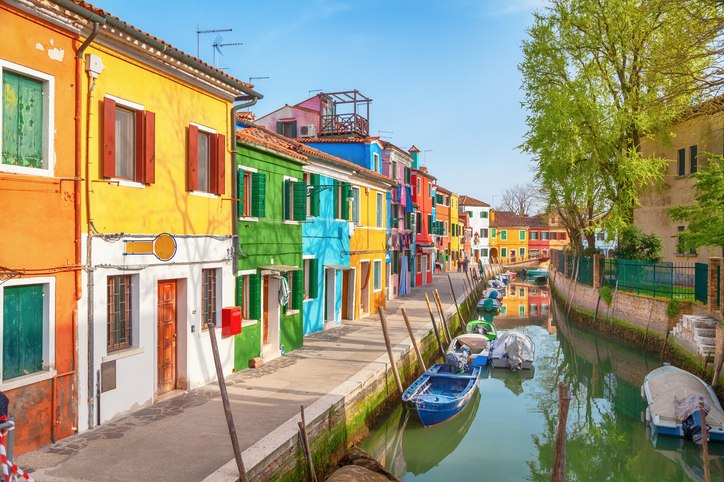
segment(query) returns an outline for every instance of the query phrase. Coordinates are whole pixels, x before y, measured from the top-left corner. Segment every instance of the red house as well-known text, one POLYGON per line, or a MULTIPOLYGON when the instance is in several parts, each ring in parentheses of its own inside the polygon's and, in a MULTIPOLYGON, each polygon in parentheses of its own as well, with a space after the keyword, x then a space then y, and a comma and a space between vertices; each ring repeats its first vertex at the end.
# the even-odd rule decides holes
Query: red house
POLYGON ((415 226, 416 230, 415 277, 415 286, 420 286, 431 283, 436 249, 433 233, 433 221, 432 216, 433 210, 433 186, 436 181, 435 177, 431 175, 425 167, 418 167, 419 150, 414 145, 409 151, 413 158, 412 179, 412 192, 413 202, 417 209, 415 226))

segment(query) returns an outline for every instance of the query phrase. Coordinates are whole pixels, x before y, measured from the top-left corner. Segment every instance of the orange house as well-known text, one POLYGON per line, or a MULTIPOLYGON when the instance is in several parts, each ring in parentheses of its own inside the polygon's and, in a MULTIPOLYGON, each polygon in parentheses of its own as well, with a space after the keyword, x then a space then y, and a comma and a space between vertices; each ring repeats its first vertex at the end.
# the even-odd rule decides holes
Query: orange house
POLYGON ((41 10, 31 13, 0 1, 0 23, 5 40, 0 47, 0 74, 2 85, 0 153, 0 204, 2 208, 2 227, 0 231, 0 338, 3 342, 0 360, 0 389, 10 400, 10 413, 16 421, 15 454, 23 453, 72 434, 77 426, 77 373, 76 346, 77 300, 81 295, 79 228, 80 176, 77 164, 80 160, 74 120, 77 81, 76 76, 82 73, 82 61, 74 56, 81 43, 76 35, 57 26, 66 19, 62 11, 54 11, 52 19, 41 10))

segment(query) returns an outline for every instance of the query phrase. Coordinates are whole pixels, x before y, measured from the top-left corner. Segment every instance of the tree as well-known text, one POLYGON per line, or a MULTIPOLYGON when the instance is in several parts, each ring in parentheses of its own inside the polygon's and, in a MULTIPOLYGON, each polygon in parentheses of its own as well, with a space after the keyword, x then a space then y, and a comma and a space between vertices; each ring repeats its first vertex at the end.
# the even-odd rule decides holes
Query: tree
POLYGON ((641 140, 648 137, 666 140, 677 117, 694 102, 701 99, 713 84, 714 57, 724 6, 708 0, 552 0, 548 9, 534 14, 534 22, 528 31, 530 38, 523 43, 524 59, 519 68, 523 75, 524 105, 530 113, 527 119, 528 131, 521 149, 533 155, 537 179, 547 196, 548 210, 558 212, 577 251, 582 250, 582 236, 590 237, 591 245, 596 227, 602 227, 611 235, 630 223, 640 187, 661 181, 668 163, 662 158, 644 158, 641 153, 641 140))
POLYGON ((695 192, 695 201, 693 205, 687 206, 678 206, 669 210, 670 215, 674 221, 688 222, 688 228, 679 234, 679 248, 683 251, 693 250, 702 246, 718 246, 724 250, 724 159, 720 156, 714 156, 709 158, 707 163, 696 173, 695 192))
POLYGON ((646 234, 637 227, 633 225, 627 225, 621 232, 618 239, 618 246, 615 253, 616 257, 620 259, 637 260, 652 261, 656 262, 661 261, 663 245, 660 237, 656 233, 646 234))
POLYGON ((526 184, 517 184, 506 189, 503 194, 498 209, 504 211, 510 211, 518 215, 525 216, 530 215, 533 208, 537 203, 540 196, 539 189, 532 183, 526 184))

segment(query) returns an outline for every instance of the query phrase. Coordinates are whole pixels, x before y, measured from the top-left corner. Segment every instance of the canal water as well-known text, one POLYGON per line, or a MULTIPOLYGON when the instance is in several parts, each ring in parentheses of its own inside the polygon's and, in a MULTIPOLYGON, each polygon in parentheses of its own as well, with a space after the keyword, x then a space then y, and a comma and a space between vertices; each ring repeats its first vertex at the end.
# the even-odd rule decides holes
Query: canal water
MULTIPOLYGON (((642 420, 645 404, 640 395, 640 387, 646 374, 663 363, 660 359, 620 340, 589 332, 567 321, 561 307, 556 307, 545 288, 519 283, 509 286, 501 313, 494 318, 498 331, 514 328, 524 331, 535 341, 535 370, 518 372, 501 369, 486 369, 479 383, 478 393, 455 419, 426 429, 399 404, 373 429, 361 446, 398 477, 408 481, 550 481, 558 415, 558 381, 568 383, 572 396, 567 427, 567 481, 704 481, 700 446, 670 438, 652 438, 642 420)), ((710 445, 711 480, 724 481, 724 447, 710 445)))

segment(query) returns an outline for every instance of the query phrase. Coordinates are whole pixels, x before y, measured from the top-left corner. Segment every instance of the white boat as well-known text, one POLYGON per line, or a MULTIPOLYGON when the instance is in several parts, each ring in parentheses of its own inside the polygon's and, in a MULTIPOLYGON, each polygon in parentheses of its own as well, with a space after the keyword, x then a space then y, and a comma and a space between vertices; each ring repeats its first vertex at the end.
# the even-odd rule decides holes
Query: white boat
POLYGON ((505 287, 501 288, 488 288, 483 291, 482 295, 483 299, 491 298, 501 300, 505 297, 505 287))
POLYGON ((451 354, 463 363, 467 365, 484 366, 488 364, 489 351, 491 342, 489 341, 488 337, 482 334, 474 333, 469 333, 457 336, 452 341, 447 351, 446 358, 446 363, 451 363, 447 361, 451 354))
POLYGON ((510 368, 511 370, 528 369, 532 369, 534 360, 535 350, 535 345, 531 338, 526 334, 516 330, 509 330, 498 334, 497 339, 493 341, 489 355, 492 366, 500 368, 510 368))
POLYGON ((701 424, 700 401, 708 411, 706 422, 709 429, 709 440, 715 442, 724 442, 724 412, 712 388, 702 380, 689 372, 670 365, 665 365, 650 372, 644 380, 642 388, 642 396, 647 400, 646 420, 651 426, 652 433, 690 439, 696 442, 701 442, 701 424))
POLYGON ((496 279, 492 279, 488 281, 488 287, 491 288, 500 289, 504 288, 505 284, 500 280, 496 279))

